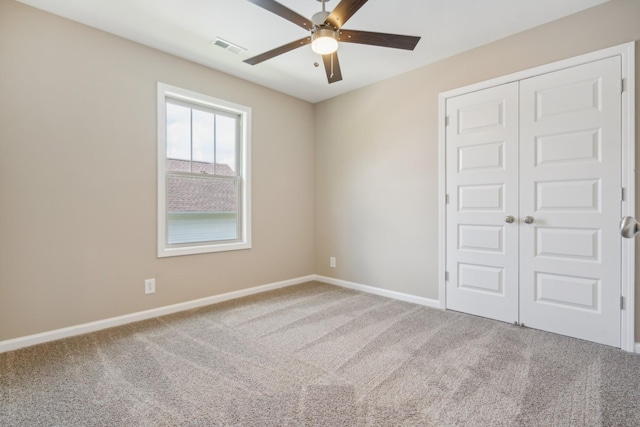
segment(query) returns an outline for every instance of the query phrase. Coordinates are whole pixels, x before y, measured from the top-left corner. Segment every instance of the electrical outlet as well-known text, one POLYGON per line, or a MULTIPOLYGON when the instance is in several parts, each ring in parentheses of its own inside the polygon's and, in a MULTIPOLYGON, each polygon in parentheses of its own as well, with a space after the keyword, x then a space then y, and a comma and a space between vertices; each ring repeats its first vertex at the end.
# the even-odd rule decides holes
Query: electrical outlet
POLYGON ((336 258, 334 257, 330 257, 330 267, 332 268, 336 268, 336 258))
POLYGON ((145 293, 146 294, 151 294, 156 292, 156 288, 155 279, 146 279, 144 283, 145 285, 145 289, 144 287, 145 293))

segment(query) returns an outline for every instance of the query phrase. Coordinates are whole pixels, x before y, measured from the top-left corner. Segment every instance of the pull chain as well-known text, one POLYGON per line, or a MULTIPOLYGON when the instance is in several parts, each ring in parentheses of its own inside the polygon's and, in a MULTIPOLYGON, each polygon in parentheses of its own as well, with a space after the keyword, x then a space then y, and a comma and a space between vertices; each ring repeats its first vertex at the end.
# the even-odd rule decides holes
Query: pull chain
POLYGON ((334 60, 334 54, 331 54, 331 71, 330 78, 333 78, 334 76, 334 71, 333 68, 334 70, 333 62, 334 64, 333 58, 334 60))

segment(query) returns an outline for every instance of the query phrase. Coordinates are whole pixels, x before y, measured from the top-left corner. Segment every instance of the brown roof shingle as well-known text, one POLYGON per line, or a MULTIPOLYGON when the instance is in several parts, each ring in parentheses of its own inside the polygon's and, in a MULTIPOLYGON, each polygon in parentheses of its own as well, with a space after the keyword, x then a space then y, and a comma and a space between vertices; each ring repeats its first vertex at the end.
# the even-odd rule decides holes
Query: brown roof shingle
MULTIPOLYGON (((202 177, 170 175, 167 182, 167 203, 168 211, 173 213, 180 212, 237 212, 237 181, 213 178, 203 173, 202 177)), ((215 164, 171 159, 167 159, 167 170, 189 172, 190 167, 193 166, 193 171, 197 173, 203 171, 211 175, 214 169, 220 175, 235 175, 229 166, 225 164, 215 164)))

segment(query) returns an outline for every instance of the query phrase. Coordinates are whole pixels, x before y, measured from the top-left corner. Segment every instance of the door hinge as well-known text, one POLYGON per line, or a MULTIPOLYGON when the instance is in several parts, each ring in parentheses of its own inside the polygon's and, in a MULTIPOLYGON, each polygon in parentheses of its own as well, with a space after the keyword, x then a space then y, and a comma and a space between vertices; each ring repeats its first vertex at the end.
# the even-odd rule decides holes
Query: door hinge
POLYGON ((624 196, 625 194, 624 187, 621 187, 620 190, 620 201, 624 201, 624 196))
POLYGON ((620 93, 623 93, 625 88, 624 82, 626 81, 623 79, 621 79, 620 82, 620 93))
POLYGON ((448 271, 445 271, 444 274, 445 281, 448 281, 449 279, 449 275, 448 271))
POLYGON ((620 309, 623 310, 625 309, 625 299, 622 295, 620 298, 620 309))
POLYGON ((449 117, 447 114, 445 117, 445 127, 449 125, 449 117))
POLYGON ((445 204, 449 204, 450 198, 449 199, 449 194, 445 194, 445 204))

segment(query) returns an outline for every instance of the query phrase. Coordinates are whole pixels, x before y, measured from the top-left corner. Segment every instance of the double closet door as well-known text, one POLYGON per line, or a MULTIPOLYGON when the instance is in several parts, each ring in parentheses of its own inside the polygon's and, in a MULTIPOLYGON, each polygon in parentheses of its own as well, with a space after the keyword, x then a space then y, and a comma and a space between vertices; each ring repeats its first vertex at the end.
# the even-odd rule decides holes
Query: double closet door
POLYGON ((446 232, 446 308, 610 345, 620 347, 621 297, 621 240, 618 227, 621 216, 621 59, 613 57, 515 82, 447 99, 446 156, 447 227, 446 232))

